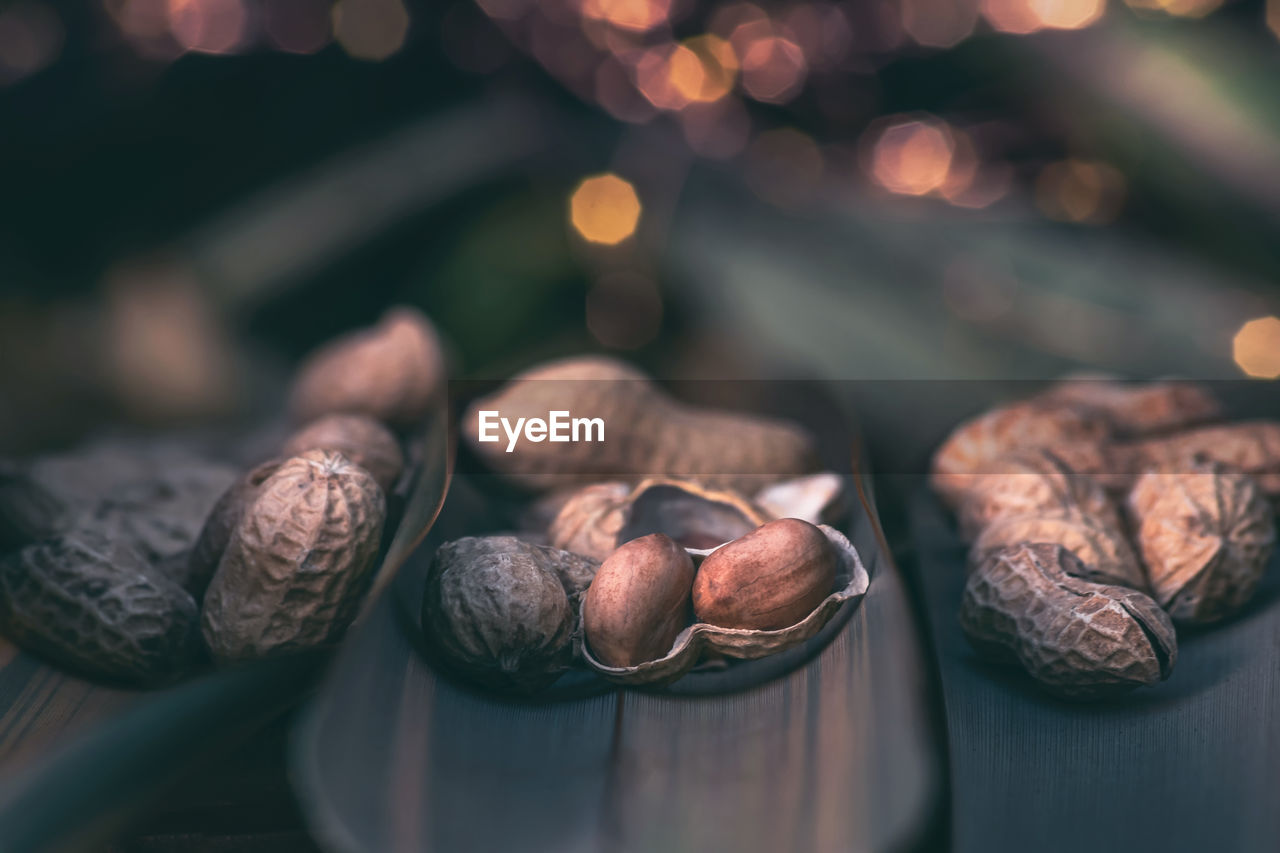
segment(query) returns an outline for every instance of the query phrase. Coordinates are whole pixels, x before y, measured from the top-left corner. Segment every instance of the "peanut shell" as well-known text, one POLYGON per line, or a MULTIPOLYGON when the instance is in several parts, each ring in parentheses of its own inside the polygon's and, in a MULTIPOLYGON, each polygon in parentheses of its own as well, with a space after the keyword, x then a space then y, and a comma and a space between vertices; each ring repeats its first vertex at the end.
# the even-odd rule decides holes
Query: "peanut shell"
POLYGON ((1074 555, 1057 544, 1022 544, 993 551, 976 568, 966 582, 960 613, 960 625, 978 653, 999 662, 1017 662, 1046 690, 1071 699, 1096 699, 1125 692, 1137 686, 1152 685, 1168 677, 1177 658, 1176 635, 1168 616, 1146 595, 1124 587, 1098 584, 1081 579, 1083 571, 1074 555))
POLYGON ((195 600, 178 585, 154 570, 131 548, 92 530, 80 530, 41 541, 0 560, 0 630, 17 644, 61 666, 96 677, 133 684, 154 684, 168 681, 185 671, 199 655, 198 616, 195 600))
POLYGON ((336 413, 322 416, 302 427, 287 440, 281 451, 284 457, 293 457, 313 449, 331 450, 341 453, 352 462, 368 471, 387 495, 405 467, 404 455, 394 435, 378 421, 365 415, 336 413))
POLYGON ((194 543, 186 557, 186 567, 179 582, 195 596, 202 598, 216 570, 246 507, 252 505, 262 484, 280 468, 282 460, 274 459, 263 463, 243 474, 220 496, 210 511, 194 543))
POLYGON ((1060 380, 1038 395, 1036 399, 1079 406, 1104 413, 1118 435, 1139 436, 1185 428, 1217 419, 1223 414, 1221 404, 1208 388, 1194 382, 1173 380, 1164 380, 1142 383, 1130 383, 1102 377, 1081 377, 1060 380))
POLYGON ((288 460, 261 484, 252 503, 245 508, 204 597, 202 629, 209 648, 219 662, 237 661, 329 644, 339 639, 354 616, 377 556, 385 514, 384 493, 369 474, 336 452, 313 450, 288 460))
POLYGON ((582 578, 595 563, 577 555, 547 547, 529 544, 511 536, 467 537, 440 545, 429 571, 422 616, 424 631, 450 664, 474 680, 494 687, 536 690, 553 682, 572 660, 575 611, 579 596, 567 588, 561 578, 582 578))
POLYGON ((1077 508, 1069 508, 1062 511, 1037 515, 1009 517, 997 520, 985 527, 973 543, 969 564, 971 569, 984 562, 992 552, 1024 543, 1048 543, 1060 545, 1079 560, 1083 579, 1099 583, 1123 585, 1136 590, 1147 591, 1147 581, 1139 561, 1123 532, 1101 518, 1087 514, 1077 508))
POLYGON ((1203 427, 1163 437, 1127 443, 1117 449, 1125 455, 1128 468, 1173 471, 1190 470, 1199 460, 1213 461, 1255 477, 1265 492, 1272 498, 1280 497, 1280 421, 1261 420, 1203 427))
POLYGON ((1100 445, 1110 441, 1111 429, 1105 418, 1069 405, 1030 401, 1011 404, 987 412, 962 423, 954 429, 933 455, 930 483, 939 496, 954 507, 959 504, 977 476, 995 472, 998 460, 1014 451, 1056 447, 1067 442, 1100 445))
POLYGON ((443 355, 436 330, 425 316, 414 308, 400 306, 389 310, 374 327, 353 332, 333 340, 310 355, 300 367, 290 395, 289 408, 296 421, 307 422, 325 414, 340 413, 364 414, 399 428, 411 427, 421 422, 441 392, 445 378, 443 355))
POLYGON ((1276 532, 1272 510, 1253 478, 1212 463, 1202 463, 1188 471, 1150 472, 1140 477, 1127 503, 1135 521, 1137 540, 1155 599, 1178 623, 1207 624, 1219 621, 1242 608, 1255 593, 1274 545, 1276 532))

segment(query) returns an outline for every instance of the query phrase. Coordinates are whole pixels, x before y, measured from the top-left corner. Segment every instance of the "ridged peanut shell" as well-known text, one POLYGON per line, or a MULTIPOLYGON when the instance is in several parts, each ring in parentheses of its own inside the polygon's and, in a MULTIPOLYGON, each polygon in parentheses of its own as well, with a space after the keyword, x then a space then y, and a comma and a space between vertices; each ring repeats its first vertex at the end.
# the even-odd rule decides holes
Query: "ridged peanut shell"
POLYGON ((1018 663, 1046 690, 1072 699, 1095 699, 1122 693, 1135 687, 1154 684, 1168 677, 1177 658, 1176 636, 1168 615, 1147 595, 1124 587, 1091 583, 1080 578, 1081 570, 1074 556, 1057 544, 1023 544, 993 551, 973 570, 965 586, 960 613, 960 625, 977 651, 992 660, 1018 663))
POLYGON ((1041 402, 1025 401, 996 408, 962 423, 954 429, 935 452, 932 461, 930 483, 936 493, 952 506, 957 506, 978 476, 997 472, 996 462, 1014 451, 1056 447, 1064 443, 1102 444, 1110 440, 1110 427, 1105 418, 1073 406, 1041 402))
POLYGON ((1221 404, 1207 387, 1190 381, 1168 380, 1134 383, 1102 377, 1081 376, 1061 379, 1036 397, 1040 400, 1076 405, 1105 413, 1118 435, 1139 436, 1185 428, 1217 419, 1223 414, 1221 404))
POLYGON ((1189 471, 1200 461, 1212 461, 1255 477, 1264 491, 1272 498, 1280 497, 1280 421, 1259 420, 1203 427, 1163 437, 1122 444, 1117 449, 1125 455, 1129 467, 1142 470, 1189 471))
POLYGON ((282 460, 274 459, 263 463, 243 474, 220 496, 209 513, 186 559, 186 567, 179 582, 195 596, 202 597, 212 578, 246 507, 252 504, 262 484, 279 469, 282 460))
POLYGON ((281 452, 284 457, 292 457, 314 449, 329 450, 339 452, 352 462, 368 471, 385 493, 389 493, 404 467, 404 455, 395 436, 380 422, 366 415, 337 413, 322 416, 300 428, 284 444, 281 452))
POLYGON ((527 543, 512 536, 464 537, 441 545, 433 559, 423 603, 423 628, 451 665, 474 680, 494 687, 536 690, 553 682, 572 660, 576 598, 560 578, 581 576, 594 561, 556 549, 527 543))
POLYGON ((1122 530, 1099 517, 1089 515, 1075 507, 1058 512, 998 519, 983 529, 971 547, 970 568, 982 563, 994 551, 1024 543, 1050 543, 1062 546, 1079 560, 1083 579, 1100 583, 1117 584, 1145 591, 1147 583, 1142 566, 1122 530))
POLYGON ((694 611, 698 620, 721 627, 760 630, 778 630, 799 622, 833 591, 838 557, 826 537, 815 525, 796 519, 781 519, 764 525, 743 537, 727 544, 708 555, 698 569, 692 592, 694 611))
POLYGON ((0 560, 0 631, 19 645, 59 665, 96 677, 136 684, 152 684, 167 681, 182 673, 199 653, 198 616, 195 601, 183 588, 154 570, 131 547, 111 541, 97 531, 83 530, 63 534, 27 547, 0 560))
POLYGON ((652 534, 624 543, 602 563, 585 597, 582 608, 583 628, 587 643, 596 659, 611 667, 629 667, 662 657, 670 651, 677 636, 691 621, 690 593, 695 573, 692 559, 685 549, 664 534, 652 534))
POLYGON ((1135 522, 1136 536, 1155 600, 1179 623, 1206 624, 1218 621, 1241 609, 1255 593, 1274 546, 1276 531, 1272 510, 1253 477, 1206 462, 1188 471, 1148 472, 1138 479, 1127 503, 1135 522))
POLYGON ((312 450, 284 462, 260 487, 252 503, 245 508, 204 597, 202 627, 205 639, 217 661, 237 661, 329 644, 339 639, 354 616, 377 557, 385 514, 384 495, 370 474, 336 452, 312 450))
POLYGON ((324 345, 309 356, 299 368, 290 394, 289 409, 296 421, 305 422, 330 413, 362 413, 396 427, 411 427, 421 422, 435 401, 445 381, 444 360, 436 329, 422 313, 410 307, 401 306, 389 310, 375 326, 346 334, 324 345))
POLYGON ((739 488, 750 493, 769 483, 815 471, 817 460, 815 440, 803 427, 789 421, 685 405, 671 398, 641 372, 612 358, 591 356, 549 362, 522 373, 494 393, 474 403, 464 415, 462 432, 479 457, 492 469, 525 488, 542 490, 601 480, 637 481, 650 477, 694 478, 710 487, 739 488), (603 442, 532 443, 523 439, 510 454, 505 437, 496 442, 479 442, 479 412, 483 410, 494 410, 514 424, 519 417, 546 419, 550 411, 568 411, 572 417, 602 418, 605 425, 603 442))
POLYGON ((961 536, 971 542, 986 527, 1000 519, 1032 515, 1051 515, 1076 510, 1098 519, 1117 531, 1122 529, 1120 517, 1111 499, 1096 481, 1073 470, 1050 450, 1018 451, 993 463, 991 473, 975 476, 956 509, 961 536))

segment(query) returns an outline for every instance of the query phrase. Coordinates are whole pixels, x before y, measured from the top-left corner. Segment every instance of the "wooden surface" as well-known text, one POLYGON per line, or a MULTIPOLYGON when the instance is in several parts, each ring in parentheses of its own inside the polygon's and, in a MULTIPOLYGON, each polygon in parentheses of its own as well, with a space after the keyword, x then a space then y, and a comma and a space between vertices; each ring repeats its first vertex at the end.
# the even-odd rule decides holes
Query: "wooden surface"
MULTIPOLYGON (((806 851, 909 849, 937 844, 945 819, 944 759, 929 701, 930 683, 899 579, 866 509, 858 509, 849 532, 872 576, 870 591, 829 645, 807 664, 785 676, 746 690, 708 698, 617 690, 569 701, 541 704, 498 699, 440 677, 417 656, 389 600, 345 648, 294 744, 294 780, 321 844, 340 851, 667 851, 671 850, 806 851)), ((416 559, 428 558, 436 541, 460 534, 451 529, 450 511, 463 503, 456 485, 439 525, 416 559)), ((408 585, 426 566, 411 561, 403 579, 408 585)))
POLYGON ((1280 557, 1274 558, 1256 600, 1243 614, 1225 625, 1196 632, 1179 631, 1179 659, 1169 681, 1104 704, 1072 704, 1046 697, 1018 672, 979 662, 963 637, 955 617, 963 585, 965 552, 946 513, 918 478, 910 506, 910 526, 919 555, 915 562, 926 597, 944 685, 952 768, 954 848, 957 853, 1011 853, 1104 850, 1202 853, 1207 850, 1274 851, 1280 848, 1280 809, 1275 808, 1280 780, 1280 557))
POLYGON ((23 653, 7 640, 0 638, 0 780, 13 776, 53 747, 128 704, 138 692, 103 687, 60 672, 23 653))

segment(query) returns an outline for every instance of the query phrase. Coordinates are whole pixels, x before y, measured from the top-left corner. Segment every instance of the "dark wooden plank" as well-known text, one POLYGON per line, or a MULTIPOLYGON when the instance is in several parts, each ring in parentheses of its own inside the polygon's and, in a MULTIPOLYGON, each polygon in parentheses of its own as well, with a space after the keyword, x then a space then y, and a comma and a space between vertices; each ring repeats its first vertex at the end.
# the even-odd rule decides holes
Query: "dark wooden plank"
POLYGON ((1280 642, 1280 556, 1274 559, 1256 601, 1240 617, 1210 630, 1179 633, 1179 660, 1168 682, 1103 704, 1070 704, 1042 695, 1021 673, 981 663, 966 643, 955 616, 964 580, 964 548, 941 506, 917 479, 910 521, 945 691, 953 777, 955 850, 959 853, 998 853, 1002 851, 1159 850, 1172 853, 1209 850, 1274 851, 1280 838, 1280 816, 1273 793, 1280 781, 1280 673, 1276 663, 1280 642))

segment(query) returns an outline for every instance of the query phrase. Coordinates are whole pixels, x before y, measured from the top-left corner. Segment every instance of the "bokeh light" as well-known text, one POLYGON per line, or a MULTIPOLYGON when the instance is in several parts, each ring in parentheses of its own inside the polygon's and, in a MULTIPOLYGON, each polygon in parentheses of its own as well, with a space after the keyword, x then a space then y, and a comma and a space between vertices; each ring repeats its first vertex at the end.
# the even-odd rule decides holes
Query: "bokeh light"
POLYGON ((883 129, 875 140, 871 153, 870 172, 872 178, 877 184, 893 193, 919 196, 938 190, 944 185, 950 172, 953 158, 954 142, 949 127, 944 123, 929 116, 916 119, 895 121, 883 129))
POLYGON ((1206 16, 1219 8, 1223 5, 1224 0, 1126 0, 1127 5, 1135 9, 1143 11, 1159 11, 1176 17, 1201 18, 1206 16))
POLYGON ((670 9, 670 0, 583 0, 582 13, 587 18, 605 22, 617 28, 636 32, 647 32, 667 22, 670 9))
POLYGON ((1247 321, 1238 331, 1233 340, 1233 356, 1236 363, 1245 374, 1257 378, 1275 379, 1280 377, 1280 317, 1268 316, 1247 321))
POLYGON ((1043 27, 1058 29, 1078 29, 1090 26, 1101 18, 1106 8, 1106 0, 1026 0, 1028 9, 1039 21, 1043 27))
POLYGON ((996 31, 1012 34, 1028 34, 1044 28, 1044 23, 1040 15, 1030 8, 1030 0, 982 0, 981 11, 984 18, 996 31))
POLYGON ((319 51, 331 41, 332 33, 329 4, 324 0, 271 0, 264 9, 264 28, 268 39, 276 49, 290 53, 309 54, 319 51))
POLYGON ((51 7, 41 3, 24 3, 20 2, 0 10, 0 82, 12 82, 44 69, 55 61, 62 48, 64 33, 61 21, 51 7))
POLYGON ((703 157, 718 159, 725 159, 735 156, 746 147, 751 128, 750 116, 740 98, 727 98, 711 104, 692 104, 680 113, 681 127, 687 143, 694 152, 703 157))
POLYGON ((931 47, 946 48, 954 46, 971 34, 977 21, 977 0, 901 0, 902 29, 919 45, 931 47))
POLYGON ((643 346, 653 340, 660 330, 663 313, 663 301, 657 284, 648 276, 629 270, 610 273, 597 280, 587 293, 585 303, 586 324, 589 331, 600 344, 610 348, 631 350, 643 346))
POLYGON ((1268 27, 1277 38, 1280 38, 1280 0, 1267 0, 1266 11, 1266 22, 1268 27))
POLYGON ((588 242, 606 245, 616 245, 631 236, 636 230, 641 212, 641 204, 634 188, 629 182, 611 172, 584 179, 573 192, 570 201, 570 220, 574 229, 588 242))
POLYGON ((743 89, 754 99, 763 102, 781 104, 789 102, 800 92, 806 79, 808 68, 803 52, 795 42, 778 35, 769 35, 748 40, 741 56, 741 73, 743 89))
POLYGON ((242 0, 169 0, 168 11, 170 31, 175 41, 186 50, 214 54, 224 54, 234 52, 245 42, 248 19, 248 14, 242 0))
POLYGON ((410 21, 408 12, 401 0, 340 0, 333 8, 333 29, 335 38, 346 52, 354 58, 372 61, 381 61, 395 54, 404 44, 410 21))
POLYGON ((668 60, 668 73, 672 85, 691 103, 711 103, 728 95, 732 91, 739 64, 730 42, 709 34, 688 39, 674 50, 668 60))
POLYGON ((1049 164, 1040 173, 1036 181, 1035 194, 1037 205, 1049 217, 1057 220, 1096 225, 1105 224, 1114 220, 1122 205, 1126 192, 1126 182, 1123 175, 1113 167, 1104 163, 1070 159, 1049 164))

